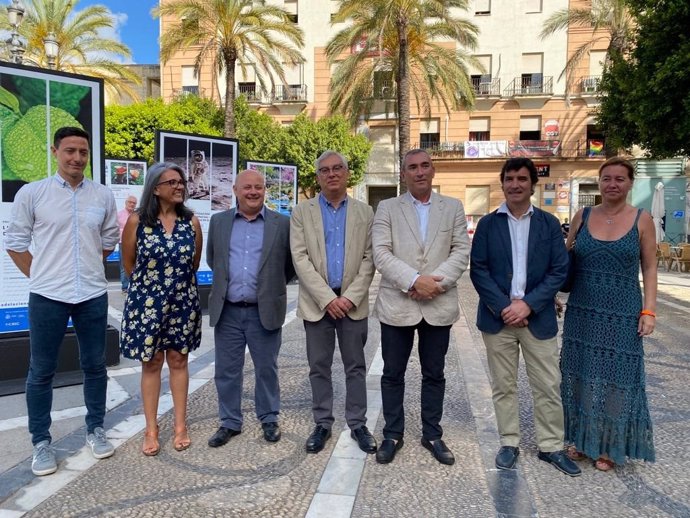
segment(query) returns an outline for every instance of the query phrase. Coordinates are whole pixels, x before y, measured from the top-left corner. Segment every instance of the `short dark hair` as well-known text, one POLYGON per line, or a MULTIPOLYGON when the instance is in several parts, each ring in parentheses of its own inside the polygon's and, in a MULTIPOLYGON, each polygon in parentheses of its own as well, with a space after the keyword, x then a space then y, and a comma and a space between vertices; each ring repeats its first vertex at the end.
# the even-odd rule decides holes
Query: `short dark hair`
MULTIPOLYGON (((406 162, 408 158, 410 156, 422 153, 424 153, 428 155, 431 161, 431 157, 426 149, 419 148, 415 148, 409 150, 404 154, 401 166, 402 171, 404 172, 406 166, 406 162)), ((433 160, 432 163, 433 165, 433 160)))
POLYGON ((511 171, 517 171, 524 167, 528 169, 530 176, 531 184, 534 185, 538 182, 538 176, 536 167, 530 158, 520 157, 512 158, 507 160, 502 167, 500 174, 500 181, 502 185, 504 182, 506 172, 511 171))
POLYGON ((55 132, 54 137, 53 144, 55 148, 58 148, 62 139, 69 137, 78 137, 85 138, 90 145, 90 136, 88 132, 81 128, 77 127, 61 127, 55 132))
POLYGON ((615 156, 608 159, 601 165, 598 172, 598 176, 601 177, 603 170, 607 167, 612 166, 619 165, 623 167, 627 170, 629 178, 634 181, 635 170, 633 164, 627 159, 619 156, 615 156))

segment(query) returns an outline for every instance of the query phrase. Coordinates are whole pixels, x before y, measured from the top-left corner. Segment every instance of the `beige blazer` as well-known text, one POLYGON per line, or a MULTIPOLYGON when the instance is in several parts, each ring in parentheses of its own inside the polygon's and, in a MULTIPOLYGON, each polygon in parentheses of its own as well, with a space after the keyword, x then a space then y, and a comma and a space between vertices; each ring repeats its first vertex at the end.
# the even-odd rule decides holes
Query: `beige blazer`
MULTIPOLYGON (((311 322, 319 321, 324 315, 326 306, 337 296, 327 283, 327 265, 324 230, 318 196, 300 203, 294 208, 291 216, 290 241, 293 261, 299 281, 299 290, 297 312, 298 317, 311 322)), ((346 249, 341 294, 352 302, 355 306, 348 315, 352 320, 360 320, 367 317, 369 312, 368 292, 374 273, 371 238, 373 211, 370 206, 348 196, 347 204, 345 245, 346 249)))
POLYGON ((427 323, 438 326, 451 325, 459 318, 457 282, 468 265, 470 245, 463 206, 459 200, 434 193, 430 197, 431 206, 429 212, 426 242, 422 242, 418 216, 409 192, 398 197, 382 201, 378 206, 372 229, 374 262, 382 277, 378 294, 375 304, 374 313, 381 322, 395 326, 412 326, 424 319, 427 323), (444 276, 441 282, 446 292, 429 301, 415 301, 408 296, 407 292, 417 274, 444 276))

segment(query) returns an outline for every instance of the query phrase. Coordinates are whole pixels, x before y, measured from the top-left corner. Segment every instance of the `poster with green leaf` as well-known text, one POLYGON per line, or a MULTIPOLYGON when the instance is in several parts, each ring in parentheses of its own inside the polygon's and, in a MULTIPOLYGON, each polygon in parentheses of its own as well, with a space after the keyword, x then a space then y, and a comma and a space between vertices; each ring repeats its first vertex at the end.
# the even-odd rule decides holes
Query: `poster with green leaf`
POLYGON ((26 183, 42 179, 55 173, 56 164, 51 152, 52 139, 56 130, 65 126, 81 127, 92 135, 92 147, 91 160, 85 171, 86 177, 102 181, 102 83, 97 79, 11 65, 1 65, 0 70, 0 174, 3 202, 11 202, 19 188, 26 183))
MULTIPOLYGON (((50 151, 55 131, 63 126, 77 126, 89 132, 91 136, 90 162, 85 172, 86 176, 100 183, 104 183, 103 161, 103 85, 100 79, 5 63, 0 63, 0 225, 3 231, 0 235, 0 249, 5 250, 4 237, 12 217, 13 201, 18 190, 28 183, 43 179, 55 174, 57 166, 50 151)), ((0 263, 0 334, 28 330, 28 311, 29 281, 9 259, 0 263)))

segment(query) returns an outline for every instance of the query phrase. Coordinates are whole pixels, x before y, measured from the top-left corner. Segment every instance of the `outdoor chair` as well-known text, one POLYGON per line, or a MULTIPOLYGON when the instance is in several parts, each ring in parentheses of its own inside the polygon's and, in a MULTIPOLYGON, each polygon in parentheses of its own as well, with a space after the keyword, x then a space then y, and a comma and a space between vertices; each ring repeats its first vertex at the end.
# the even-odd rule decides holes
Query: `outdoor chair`
POLYGON ((663 263, 665 270, 669 271, 672 257, 670 243, 666 242, 660 242, 657 246, 657 267, 661 263, 663 263))
POLYGON ((685 271, 687 272, 690 271, 690 244, 685 244, 680 246, 680 249, 677 256, 671 258, 670 268, 672 271, 674 264, 677 265, 678 272, 685 271))

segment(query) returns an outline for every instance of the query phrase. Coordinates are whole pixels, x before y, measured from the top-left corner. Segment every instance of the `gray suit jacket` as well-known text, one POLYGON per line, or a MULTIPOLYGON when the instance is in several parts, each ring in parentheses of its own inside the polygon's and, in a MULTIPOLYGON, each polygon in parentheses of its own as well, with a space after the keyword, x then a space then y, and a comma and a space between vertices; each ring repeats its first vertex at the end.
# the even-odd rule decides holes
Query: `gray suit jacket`
MULTIPOLYGON (((265 207, 264 234, 257 283, 257 298, 261 325, 268 330, 274 330, 283 326, 286 313, 286 285, 295 275, 290 253, 289 239, 290 223, 289 218, 265 207)), ((213 282, 209 299, 209 309, 210 325, 215 326, 219 319, 224 305, 229 277, 229 243, 236 212, 235 208, 211 216, 207 244, 206 259, 213 273, 213 282)))
MULTIPOLYGON (((291 221, 291 247, 294 264, 300 281, 297 317, 312 322, 319 321, 326 313, 326 307, 336 296, 328 283, 324 228, 318 196, 298 204, 293 211, 291 221)), ((355 306, 347 315, 352 319, 357 321, 369 316, 369 289, 374 273, 371 244, 371 228, 373 217, 373 210, 369 205, 348 196, 345 234, 345 258, 341 291, 341 295, 350 300, 355 306)))
POLYGON ((382 201, 378 206, 372 229, 374 263, 382 276, 374 312, 381 322, 394 326, 414 326, 423 319, 432 326, 452 325, 459 317, 457 282, 469 262, 470 245, 464 211, 461 203, 456 199, 432 193, 428 221, 426 241, 422 242, 416 210, 408 194, 382 201), (407 291, 417 274, 444 276, 440 283, 447 291, 429 301, 415 301, 408 296, 407 291))

